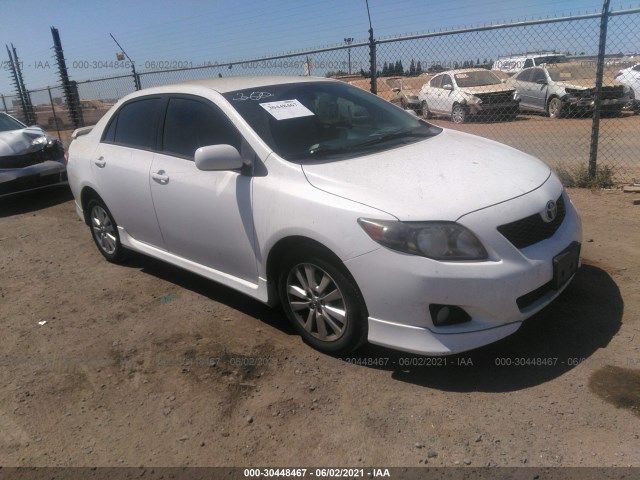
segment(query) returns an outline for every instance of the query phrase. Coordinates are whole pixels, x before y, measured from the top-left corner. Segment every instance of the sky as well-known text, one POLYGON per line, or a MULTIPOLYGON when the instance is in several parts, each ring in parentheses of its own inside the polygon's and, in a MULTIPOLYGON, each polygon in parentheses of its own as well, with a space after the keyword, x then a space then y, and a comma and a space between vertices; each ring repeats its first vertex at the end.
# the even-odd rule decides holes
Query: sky
MULTIPOLYGON (((0 53, 0 93, 13 95, 14 91, 6 64, 9 59, 4 46, 14 44, 23 67, 23 77, 28 90, 58 84, 52 48, 51 25, 59 29, 71 80, 85 80, 129 72, 127 68, 116 70, 112 65, 120 49, 109 35, 113 34, 140 71, 156 69, 165 65, 190 65, 248 59, 269 55, 342 44, 345 38, 353 37, 355 42, 367 40, 369 26, 365 0, 180 0, 113 0, 107 1, 85 0, 0 0, 0 40, 3 44, 0 53)), ((456 28, 542 18, 601 12, 603 0, 449 0, 436 2, 431 0, 369 0, 370 13, 376 39, 456 28)), ((640 7, 640 0, 611 0, 611 11, 640 7)))

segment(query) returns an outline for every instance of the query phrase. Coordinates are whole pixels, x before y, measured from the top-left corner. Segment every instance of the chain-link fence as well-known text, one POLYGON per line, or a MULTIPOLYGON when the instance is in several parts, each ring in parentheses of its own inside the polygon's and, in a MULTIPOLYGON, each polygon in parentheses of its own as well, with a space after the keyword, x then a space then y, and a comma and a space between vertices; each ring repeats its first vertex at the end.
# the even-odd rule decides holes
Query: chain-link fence
MULTIPOLYGON (((376 94, 439 125, 475 134, 507 144, 542 159, 563 175, 566 183, 584 183, 597 177, 600 183, 640 181, 640 37, 640 9, 523 22, 376 40, 302 52, 213 65, 145 71, 137 73, 142 88, 205 78, 253 75, 310 75, 335 77, 376 94)), ((120 98, 136 89, 132 74, 77 83, 81 124, 92 125, 120 98)), ((65 136, 74 126, 66 108, 61 88, 30 91, 38 123, 65 136)), ((0 107, 20 117, 18 97, 3 96, 0 107)), ((149 67, 172 67, 170 62, 149 67)))

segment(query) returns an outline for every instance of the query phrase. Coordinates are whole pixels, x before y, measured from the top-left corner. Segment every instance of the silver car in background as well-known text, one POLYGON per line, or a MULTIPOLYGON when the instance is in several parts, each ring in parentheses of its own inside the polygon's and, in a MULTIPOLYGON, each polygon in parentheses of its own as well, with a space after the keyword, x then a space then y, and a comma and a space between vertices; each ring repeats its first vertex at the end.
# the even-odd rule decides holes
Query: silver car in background
POLYGON ((11 195, 23 192, 67 184, 66 167, 66 158, 64 148, 60 141, 50 136, 38 126, 27 126, 6 113, 0 112, 0 197, 11 195))
MULTIPOLYGON (((515 88, 519 96, 521 109, 545 112, 552 118, 558 118, 588 113, 593 110, 595 103, 595 93, 596 73, 594 67, 577 63, 561 63, 525 69, 510 80, 509 84, 515 88)), ((602 111, 618 115, 631 98, 630 88, 617 81, 606 81, 602 89, 602 111)))

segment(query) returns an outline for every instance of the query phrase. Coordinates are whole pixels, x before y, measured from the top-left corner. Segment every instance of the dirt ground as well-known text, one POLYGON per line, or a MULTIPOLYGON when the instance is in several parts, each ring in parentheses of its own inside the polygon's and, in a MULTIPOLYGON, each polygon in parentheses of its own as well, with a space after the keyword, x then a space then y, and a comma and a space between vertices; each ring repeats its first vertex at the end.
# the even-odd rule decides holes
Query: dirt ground
POLYGON ((640 215, 639 194, 574 190, 569 193, 581 213, 584 227, 583 268, 563 295, 508 339, 462 356, 438 359, 409 355, 371 346, 344 360, 325 356, 306 346, 283 319, 283 314, 218 285, 146 257, 135 256, 124 266, 109 265, 98 252, 85 225, 77 218, 69 192, 61 190, 3 200, 0 207, 0 466, 424 466, 640 466, 640 215))

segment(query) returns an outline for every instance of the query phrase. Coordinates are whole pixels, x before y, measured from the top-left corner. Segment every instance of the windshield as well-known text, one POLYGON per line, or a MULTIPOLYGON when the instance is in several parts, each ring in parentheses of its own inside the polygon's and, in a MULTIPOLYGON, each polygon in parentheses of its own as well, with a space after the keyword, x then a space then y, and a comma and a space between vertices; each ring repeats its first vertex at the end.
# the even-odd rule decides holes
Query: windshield
POLYGON ((340 82, 319 81, 267 86, 225 93, 224 96, 266 143, 279 155, 288 160, 303 162, 327 161, 354 157, 392 148, 404 144, 416 142, 438 134, 441 130, 390 104, 362 90, 340 82))
POLYGON ((558 65, 554 66, 551 66, 547 69, 550 77, 554 81, 566 81, 580 79, 592 80, 595 81, 596 74, 595 69, 580 65, 558 65))
POLYGON ((472 71, 468 72, 458 73, 454 75, 457 85, 462 88, 500 84, 502 83, 500 79, 496 75, 489 71, 472 71))
POLYGON ((17 130, 25 128, 23 124, 9 116, 2 113, 0 113, 0 131, 8 131, 17 130))

